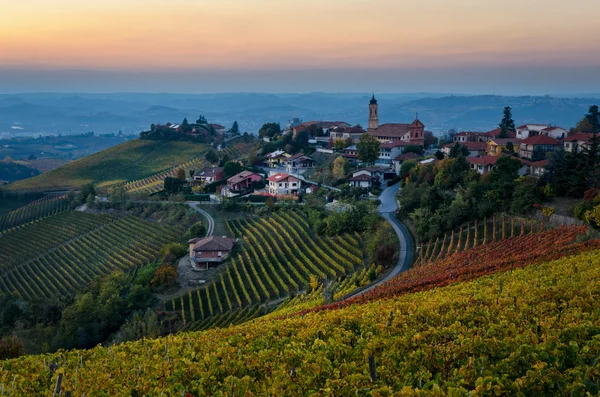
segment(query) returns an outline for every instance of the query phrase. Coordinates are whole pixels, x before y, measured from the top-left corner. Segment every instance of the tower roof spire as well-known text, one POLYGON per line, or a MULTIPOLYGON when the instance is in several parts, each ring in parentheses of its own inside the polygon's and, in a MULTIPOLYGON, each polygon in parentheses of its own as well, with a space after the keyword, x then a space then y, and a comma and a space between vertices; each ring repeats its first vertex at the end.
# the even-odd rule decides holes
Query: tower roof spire
POLYGON ((377 104, 377 101, 374 96, 374 92, 370 101, 370 104, 377 104))

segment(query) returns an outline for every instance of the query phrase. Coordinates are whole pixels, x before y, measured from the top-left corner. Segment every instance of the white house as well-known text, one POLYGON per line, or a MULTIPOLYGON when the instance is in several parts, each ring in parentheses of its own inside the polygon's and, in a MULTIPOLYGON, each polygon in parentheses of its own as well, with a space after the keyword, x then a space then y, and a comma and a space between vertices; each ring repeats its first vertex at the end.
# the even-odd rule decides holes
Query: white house
POLYGON ((268 190, 270 194, 275 195, 289 195, 298 193, 301 184, 300 180, 288 174, 279 172, 273 175, 266 179, 269 183, 268 190))
POLYGON ((392 164, 392 160, 401 154, 402 154, 404 145, 405 146, 409 144, 405 141, 393 140, 395 141, 390 141, 380 144, 380 150, 378 159, 376 164, 383 165, 388 165, 392 164))

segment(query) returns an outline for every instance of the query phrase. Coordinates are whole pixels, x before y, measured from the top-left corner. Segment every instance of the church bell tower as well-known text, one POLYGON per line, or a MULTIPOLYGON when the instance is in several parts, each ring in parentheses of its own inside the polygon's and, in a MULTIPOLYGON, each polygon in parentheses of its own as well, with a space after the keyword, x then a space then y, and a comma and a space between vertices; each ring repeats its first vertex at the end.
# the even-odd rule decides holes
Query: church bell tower
POLYGON ((373 94, 369 104, 369 113, 368 126, 368 130, 373 130, 377 129, 379 125, 378 114, 378 103, 373 94))

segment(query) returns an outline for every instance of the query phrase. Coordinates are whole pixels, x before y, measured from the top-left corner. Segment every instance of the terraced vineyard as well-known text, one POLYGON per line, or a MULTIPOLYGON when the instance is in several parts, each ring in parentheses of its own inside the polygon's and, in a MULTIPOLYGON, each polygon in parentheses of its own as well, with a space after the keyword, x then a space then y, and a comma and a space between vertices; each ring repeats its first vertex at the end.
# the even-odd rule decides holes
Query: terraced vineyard
MULTIPOLYGON (((596 250, 563 257, 553 262, 544 262, 507 272, 491 275, 441 288, 396 296, 360 305, 277 320, 269 316, 236 326, 126 343, 116 346, 25 357, 2 362, 0 381, 7 395, 52 395, 60 376, 62 395, 70 391, 72 395, 227 396, 275 395, 382 396, 596 396, 599 390, 600 271, 600 252, 596 250)), ((511 246, 522 252, 530 248, 528 239, 514 239, 523 247, 511 246)), ((477 258, 483 261, 493 259, 497 252, 477 258)))
POLYGON ((193 329, 205 328, 206 321, 211 322, 214 316, 231 313, 241 308, 252 307, 300 293, 310 289, 309 280, 312 275, 322 279, 335 280, 342 275, 351 275, 362 266, 363 262, 360 239, 356 236, 346 236, 331 238, 323 237, 315 238, 311 237, 308 223, 299 213, 289 212, 283 215, 277 214, 267 219, 241 220, 228 221, 227 225, 232 235, 241 238, 242 246, 240 252, 232 256, 216 279, 204 287, 193 291, 188 291, 187 296, 181 296, 166 303, 166 310, 180 311, 187 327, 193 329))
POLYGON ((241 159, 247 157, 250 152, 254 150, 255 152, 258 148, 259 144, 255 141, 249 142, 240 142, 228 147, 224 148, 223 151, 230 159, 241 159))
POLYGON ((0 233, 15 227, 53 215, 69 210, 69 206, 67 201, 64 197, 46 197, 32 202, 24 206, 0 216, 0 233))
POLYGON ((73 212, 66 212, 10 231, 0 236, 0 294, 15 294, 27 299, 43 298, 71 294, 97 276, 104 275, 116 270, 131 270, 154 259, 163 245, 178 238, 180 232, 157 225, 133 216, 119 217, 73 212))
POLYGON ((205 166, 205 159, 197 158, 175 167, 170 170, 153 175, 149 177, 125 183, 124 185, 126 190, 130 193, 148 193, 148 194, 157 192, 163 189, 164 181, 167 177, 175 177, 176 175, 177 169, 182 168, 186 171, 186 178, 190 169, 197 170, 205 166))

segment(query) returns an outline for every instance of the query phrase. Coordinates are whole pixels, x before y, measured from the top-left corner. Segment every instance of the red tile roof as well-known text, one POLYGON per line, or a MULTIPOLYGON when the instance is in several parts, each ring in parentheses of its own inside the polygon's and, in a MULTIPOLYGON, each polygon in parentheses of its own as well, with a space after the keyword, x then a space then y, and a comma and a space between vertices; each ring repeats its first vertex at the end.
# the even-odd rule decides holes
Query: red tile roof
POLYGON ((416 153, 412 152, 408 152, 403 154, 402 154, 393 159, 395 161, 404 161, 418 158, 419 157, 416 153))
POLYGON ((559 145, 559 141, 551 137, 544 135, 537 135, 535 136, 524 139, 521 143, 527 145, 559 145))
POLYGON ((271 176, 266 179, 270 182, 279 182, 283 181, 288 180, 288 182, 296 182, 299 180, 298 179, 288 174, 280 172, 271 176))
POLYGON ((589 141, 592 137, 594 135, 586 133, 578 132, 564 139, 565 142, 574 142, 581 141, 585 142, 589 141))
POLYGON ((494 165, 501 156, 493 156, 485 155, 487 156, 477 157, 469 157, 466 159, 470 162, 469 163, 481 165, 494 165))
POLYGON ((187 243, 194 243, 193 251, 231 251, 236 242, 235 239, 222 236, 211 236, 206 238, 198 239, 192 239, 187 243))
POLYGON ((348 181, 373 181, 377 178, 374 178, 368 175, 364 174, 359 174, 361 175, 354 176, 348 179, 348 181))
POLYGON ((529 165, 533 167, 544 167, 548 165, 549 165, 549 160, 545 159, 547 160, 542 160, 534 162, 530 162, 529 165))
POLYGON ((242 171, 242 172, 231 177, 227 180, 228 183, 232 183, 233 184, 237 183, 242 182, 247 179, 254 175, 256 175, 260 176, 261 175, 248 171, 242 171))
POLYGON ((368 132, 369 135, 390 137, 399 138, 410 132, 411 124, 387 123, 385 124, 381 124, 377 129, 368 132))
POLYGON ((393 140, 388 142, 382 143, 380 144, 380 148, 393 148, 405 146, 409 145, 411 143, 404 141, 397 140, 393 140))
POLYGON ((473 150, 486 150, 487 146, 486 142, 477 142, 468 141, 464 142, 454 142, 444 145, 444 147, 452 148, 455 144, 465 145, 468 149, 473 150))

